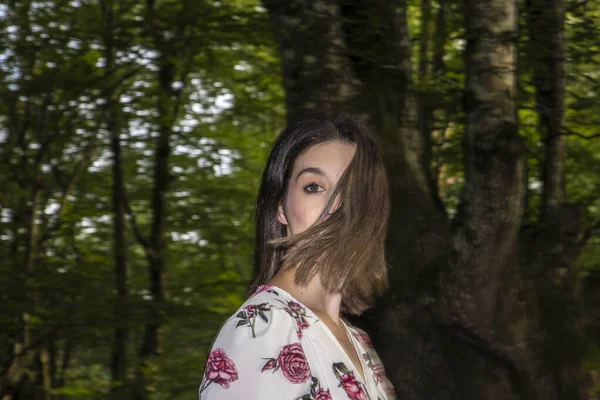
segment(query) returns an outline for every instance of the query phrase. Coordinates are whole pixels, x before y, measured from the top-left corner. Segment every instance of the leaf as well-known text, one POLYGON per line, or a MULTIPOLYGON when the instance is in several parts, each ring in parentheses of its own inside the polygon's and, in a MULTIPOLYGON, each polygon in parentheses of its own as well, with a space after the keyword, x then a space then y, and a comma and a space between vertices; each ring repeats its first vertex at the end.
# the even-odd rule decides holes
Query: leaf
POLYGON ((269 322, 267 317, 263 311, 261 310, 260 309, 258 313, 262 320, 263 318, 264 322, 268 323, 269 322))
POLYGON ((249 324, 247 320, 241 320, 236 324, 236 328, 241 326, 249 324))
POLYGON ((351 372, 342 361, 338 363, 334 363, 333 366, 333 370, 339 381, 341 378, 340 372, 343 374, 350 374, 351 372))
POLYGON ((265 364, 261 370, 261 372, 268 371, 266 370, 276 369, 278 365, 277 364, 277 360, 272 358, 265 364))
POLYGON ((319 383, 319 382, 318 378, 317 378, 313 376, 312 379, 312 385, 311 385, 313 389, 316 389, 318 387, 319 383))

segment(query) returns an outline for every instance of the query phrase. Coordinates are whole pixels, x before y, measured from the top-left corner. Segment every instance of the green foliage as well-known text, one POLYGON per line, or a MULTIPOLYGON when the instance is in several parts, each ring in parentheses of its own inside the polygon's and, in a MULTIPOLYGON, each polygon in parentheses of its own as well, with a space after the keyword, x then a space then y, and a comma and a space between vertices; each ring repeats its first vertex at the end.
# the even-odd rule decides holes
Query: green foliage
POLYGON ((100 364, 88 364, 86 365, 80 365, 70 368, 68 376, 68 383, 66 386, 52 390, 51 393, 56 396, 65 396, 66 398, 81 399, 87 399, 94 400, 104 398, 108 395, 109 389, 108 383, 109 379, 105 366, 100 364))
POLYGON ((117 122, 122 129, 125 182, 128 200, 140 232, 148 237, 151 219, 150 206, 160 77, 157 73, 160 63, 169 62, 176 73, 174 90, 182 90, 171 137, 170 182, 168 197, 166 300, 163 309, 162 355, 148 363, 149 391, 153 399, 189 398, 199 384, 208 346, 226 316, 241 303, 252 274, 253 250, 253 208, 259 179, 271 141, 282 126, 284 114, 277 50, 266 16, 256 1, 215 2, 209 1, 158 1, 156 7, 158 30, 151 30, 144 3, 123 1, 111 18, 106 11, 111 1, 82 1, 12 2, 0 8, 0 74, 5 84, 0 89, 0 156, 0 176, 4 190, 0 194, 2 257, 0 345, 3 360, 10 354, 17 318, 26 311, 34 337, 47 337, 53 352, 56 375, 65 377, 51 392, 61 398, 106 398, 110 389, 109 354, 114 327, 125 324, 131 328, 129 363, 133 377, 149 298, 145 253, 136 240, 131 224, 127 225, 130 294, 124 312, 126 321, 115 319, 111 208, 112 162, 106 125, 106 95, 117 99, 117 122), (25 269, 23 264, 30 255, 32 260, 25 269), (106 56, 115 55, 108 67, 106 56), (34 228, 27 230, 29 220, 34 228))

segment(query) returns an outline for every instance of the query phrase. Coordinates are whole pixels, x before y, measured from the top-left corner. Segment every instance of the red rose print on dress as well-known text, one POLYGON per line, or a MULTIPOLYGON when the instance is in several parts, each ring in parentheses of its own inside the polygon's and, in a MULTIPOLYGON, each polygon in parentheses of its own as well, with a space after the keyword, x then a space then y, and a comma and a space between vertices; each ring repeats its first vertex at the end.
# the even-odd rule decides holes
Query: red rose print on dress
POLYGON ((238 380, 238 372, 234 363, 226 354, 222 349, 214 349, 209 355, 205 371, 205 381, 200 389, 199 393, 201 393, 213 382, 221 385, 224 389, 228 389, 230 387, 230 383, 238 380))
POLYGON ((373 367, 373 371, 376 382, 377 383, 383 382, 386 377, 384 368, 382 364, 375 364, 373 367))
POLYGON ((332 397, 330 391, 320 387, 320 383, 317 377, 311 376, 311 387, 309 393, 297 399, 298 400, 332 400, 332 397))
POLYGON ((332 400, 332 398, 329 390, 326 390, 322 388, 315 392, 314 400, 332 400))
POLYGON ((244 309, 247 313, 249 318, 250 317, 253 316, 258 308, 258 305, 252 304, 251 305, 247 305, 244 309))
POLYGON ((281 368, 284 375, 291 383, 302 383, 307 381, 310 376, 310 368, 304 354, 302 346, 298 343, 294 343, 286 346, 282 349, 277 359, 278 363, 281 368))
POLYGON ((349 370, 345 365, 346 364, 339 362, 341 363, 333 363, 333 371, 341 386, 346 393, 349 399, 354 400, 366 400, 368 396, 361 383, 357 381, 353 371, 349 370))
POLYGON ((305 383, 311 375, 311 371, 300 343, 293 343, 283 347, 276 359, 271 357, 260 371, 264 372, 271 369, 275 371, 281 369, 285 377, 291 382, 295 384, 305 383))
POLYGON ((387 395, 390 400, 396 398, 395 390, 392 384, 386 376, 384 367, 374 348, 369 335, 362 331, 356 329, 352 330, 355 336, 367 351, 362 356, 368 368, 373 375, 376 385, 380 386, 387 395))
POLYGON ((304 312, 305 310, 303 306, 298 303, 293 301, 289 301, 288 304, 289 308, 296 313, 298 313, 299 314, 304 312))
POLYGON ((297 333, 300 340, 303 336, 302 331, 310 326, 308 322, 304 320, 298 320, 297 323, 297 328, 298 326, 297 333))
POLYGON ((284 308, 287 313, 295 319, 297 326, 297 334, 299 339, 302 339, 303 335, 302 331, 306 329, 310 326, 306 319, 308 316, 306 312, 306 308, 302 305, 294 301, 287 301, 287 304, 279 300, 280 302, 284 304, 284 308))
POLYGON ((347 394, 350 399, 355 400, 366 400, 366 394, 363 389, 360 383, 356 379, 353 373, 348 374, 341 375, 341 385, 347 394))
POLYGON ((260 286, 259 286, 252 296, 254 296, 263 292, 268 292, 276 294, 274 295, 279 295, 275 290, 273 285, 262 285, 260 286))
POLYGON ((365 333, 357 333, 355 336, 361 343, 365 348, 370 349, 374 348, 372 341, 369 335, 365 333))
POLYGON ((395 398, 396 394, 395 389, 392 384, 387 377, 383 365, 378 363, 374 365, 373 369, 373 373, 377 384, 380 384, 384 391, 390 399, 395 398))

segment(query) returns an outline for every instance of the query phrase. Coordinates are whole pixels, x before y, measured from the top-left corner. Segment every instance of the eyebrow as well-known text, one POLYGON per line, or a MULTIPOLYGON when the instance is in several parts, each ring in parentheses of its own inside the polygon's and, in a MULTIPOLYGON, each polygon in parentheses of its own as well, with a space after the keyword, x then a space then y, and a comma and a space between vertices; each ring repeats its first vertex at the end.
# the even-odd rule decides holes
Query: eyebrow
POLYGON ((296 180, 304 173, 312 173, 317 175, 324 176, 326 175, 323 170, 317 167, 309 167, 302 169, 296 176, 296 180))

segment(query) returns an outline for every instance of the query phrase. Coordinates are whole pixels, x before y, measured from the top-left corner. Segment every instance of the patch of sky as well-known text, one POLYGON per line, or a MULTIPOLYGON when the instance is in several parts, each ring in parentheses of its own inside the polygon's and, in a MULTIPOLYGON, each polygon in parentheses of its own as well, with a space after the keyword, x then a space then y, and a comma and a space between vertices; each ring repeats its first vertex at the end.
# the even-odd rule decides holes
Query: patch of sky
POLYGON ((101 223, 106 223, 111 220, 111 216, 107 214, 108 215, 103 215, 99 217, 89 218, 91 217, 83 217, 80 222, 81 233, 84 235, 89 235, 93 234, 97 232, 97 225, 101 223))
POLYGON ((45 208, 44 213, 47 215, 54 215, 61 207, 59 203, 57 202, 50 202, 45 208))
POLYGON ((42 26, 35 23, 32 23, 30 26, 31 31, 35 33, 37 33, 43 31, 43 27, 42 26))
POLYGON ((75 39, 71 38, 67 43, 67 47, 72 49, 77 50, 81 49, 81 42, 79 39, 75 39))
POLYGON ((101 152, 100 156, 95 159, 88 168, 89 173, 90 172, 98 172, 110 166, 111 160, 111 154, 108 150, 101 152))
POLYGON ((4 49, 4 51, 0 53, 0 64, 3 68, 6 62, 14 56, 14 54, 11 49, 4 49))
POLYGON ((3 20, 7 18, 8 16, 8 9, 9 11, 8 5, 4 4, 0 4, 0 20, 3 20))
POLYGON ((213 169, 216 176, 220 176, 227 175, 232 173, 233 169, 234 152, 228 149, 218 149, 217 155, 219 160, 219 164, 213 165, 213 169))
POLYGON ((251 69, 251 67, 248 63, 244 61, 241 61, 235 65, 234 68, 237 71, 247 71, 251 69))
POLYGON ((531 178, 533 179, 529 179, 528 185, 529 189, 534 190, 538 190, 542 188, 542 183, 540 180, 531 178))
POLYGON ((199 244, 200 240, 201 240, 199 235, 198 232, 194 231, 190 231, 186 232, 171 232, 171 237, 173 241, 178 241, 194 243, 199 244))
POLYGON ((0 210, 0 222, 5 223, 9 223, 12 221, 13 215, 13 210, 9 208, 3 208, 1 209, 0 210))
POLYGON ((130 60, 134 61, 140 65, 145 66, 149 66, 158 58, 159 54, 157 51, 143 47, 144 46, 133 46, 127 56, 130 60))
POLYGON ((16 25, 12 25, 5 28, 5 31, 10 42, 11 41, 17 41, 19 37, 20 28, 16 25))

